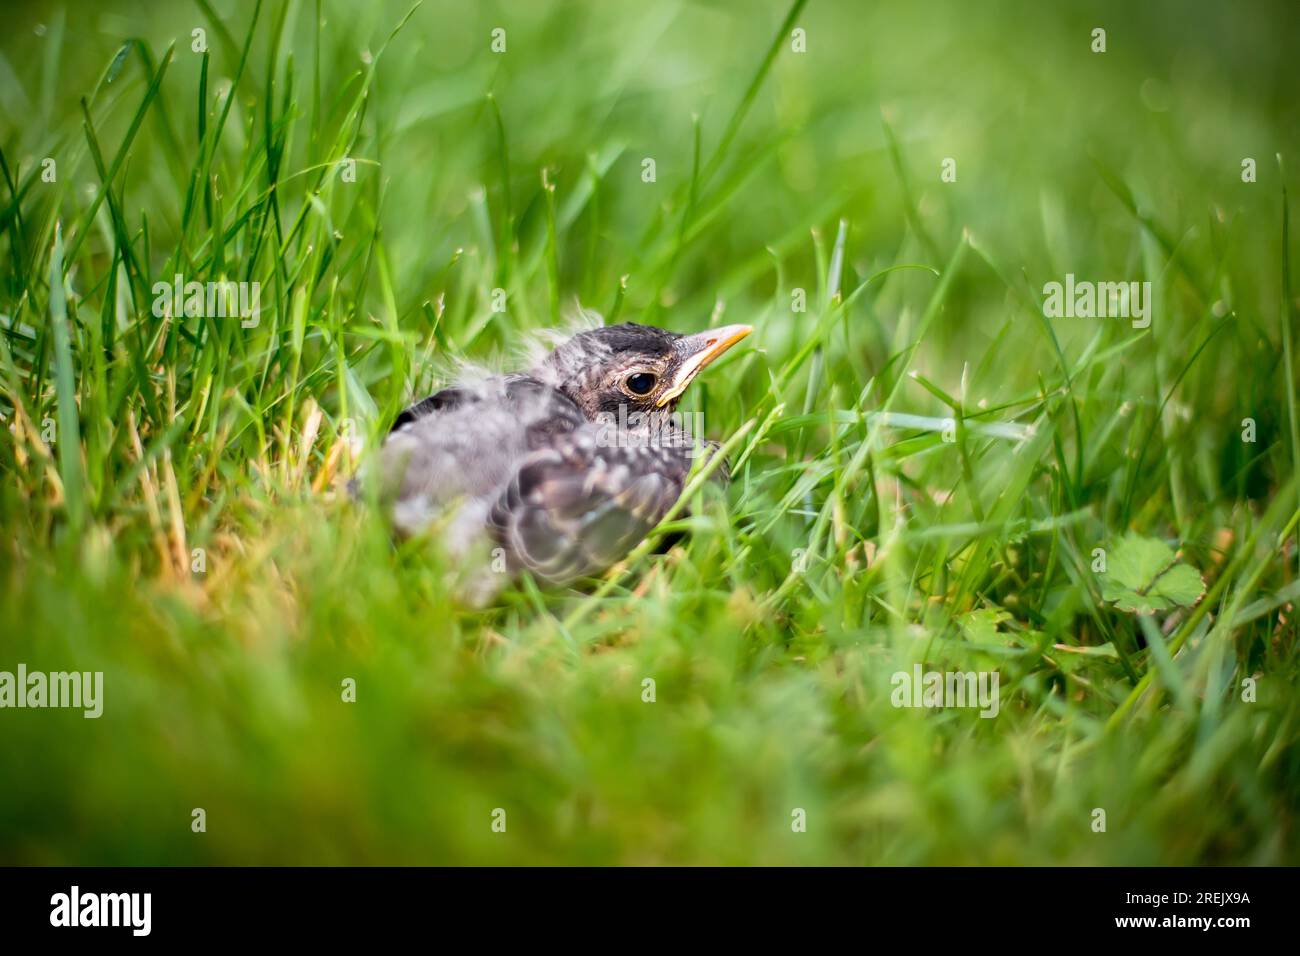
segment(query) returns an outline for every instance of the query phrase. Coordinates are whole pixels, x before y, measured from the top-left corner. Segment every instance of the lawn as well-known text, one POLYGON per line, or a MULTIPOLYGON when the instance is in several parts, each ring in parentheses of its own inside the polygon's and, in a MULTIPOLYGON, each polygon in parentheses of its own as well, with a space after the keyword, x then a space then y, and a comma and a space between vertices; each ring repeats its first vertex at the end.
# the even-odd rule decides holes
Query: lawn
POLYGON ((803 2, 297 2, 75 2, 11 4, 0 66, 0 672, 102 672, 102 709, 0 708, 0 862, 28 864, 1294 864, 1300 861, 1300 710, 1294 601, 1300 596, 1295 250, 1287 222, 1300 156, 1300 23, 1287 3, 803 2), (381 507, 344 489, 403 406, 437 388, 460 358, 507 368, 531 334, 568 323, 580 308, 685 332, 744 322, 756 331, 693 385, 684 405, 728 451, 732 482, 693 481, 682 511, 605 577, 560 590, 522 580, 483 609, 458 604, 436 535, 397 542, 381 507), (997 675, 997 708, 911 706, 913 674, 997 675), (177 306, 188 282, 256 285, 256 316, 177 306))

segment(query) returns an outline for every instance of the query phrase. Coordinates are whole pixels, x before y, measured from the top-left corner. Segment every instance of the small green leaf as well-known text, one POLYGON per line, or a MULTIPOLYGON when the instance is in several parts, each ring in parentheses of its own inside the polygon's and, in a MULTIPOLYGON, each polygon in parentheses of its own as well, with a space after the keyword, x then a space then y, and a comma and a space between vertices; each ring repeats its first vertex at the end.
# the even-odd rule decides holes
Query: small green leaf
POLYGON ((990 607, 970 611, 961 621, 962 628, 968 640, 974 643, 1004 645, 1009 635, 999 632, 998 627, 1000 623, 1011 619, 1011 615, 999 607, 990 607))
POLYGON ((126 59, 132 49, 133 41, 126 41, 119 49, 107 69, 104 80, 105 84, 111 84, 117 78, 125 64, 126 59))
POLYGON ((1109 552, 1106 571, 1101 575, 1103 600, 1112 602, 1121 610, 1148 613, 1180 606, 1189 607, 1195 604, 1205 591, 1205 583, 1196 569, 1180 561, 1170 547, 1160 540, 1129 533, 1109 552))
POLYGON ((1112 641, 1099 645, 1081 645, 1077 646, 1062 644, 1053 645, 1056 650, 1071 654, 1089 657, 1102 657, 1117 660, 1121 658, 1112 641))

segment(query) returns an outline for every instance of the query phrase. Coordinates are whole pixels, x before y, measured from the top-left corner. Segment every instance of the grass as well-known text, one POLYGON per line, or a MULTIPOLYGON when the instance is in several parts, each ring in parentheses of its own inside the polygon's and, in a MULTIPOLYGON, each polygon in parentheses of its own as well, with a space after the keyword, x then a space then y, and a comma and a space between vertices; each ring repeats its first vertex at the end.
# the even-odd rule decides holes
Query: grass
POLYGON ((57 710, 0 711, 0 861, 15 863, 1293 864, 1300 861, 1296 626, 1300 456, 1286 188, 1296 188, 1295 20, 1279 2, 1242 17, 1225 6, 1103 3, 1087 13, 1020 3, 766 4, 742 14, 721 4, 199 3, 191 8, 79 3, 18 6, 0 48, 0 413, 0 669, 104 671, 104 716, 57 710), (401 406, 430 390, 445 356, 501 354, 575 306, 690 331, 715 321, 752 322, 757 333, 691 389, 712 437, 728 442, 734 480, 724 493, 701 480, 661 531, 692 532, 664 554, 648 542, 602 581, 555 593, 525 583, 479 613, 453 606, 434 541, 395 546, 381 516, 338 491, 401 406), (1193 605, 1137 616, 1105 599, 1095 556, 1131 533, 1166 542, 1203 575, 1207 593, 1193 605), (890 675, 925 669, 999 671, 1000 713, 894 708, 890 675), (1153 322, 1045 317, 1041 289, 1065 278, 1153 283, 1153 322), (154 284, 174 277, 261 283, 260 319, 154 316, 154 284), (1089 50, 1095 26, 1108 29, 1107 53, 1089 50))

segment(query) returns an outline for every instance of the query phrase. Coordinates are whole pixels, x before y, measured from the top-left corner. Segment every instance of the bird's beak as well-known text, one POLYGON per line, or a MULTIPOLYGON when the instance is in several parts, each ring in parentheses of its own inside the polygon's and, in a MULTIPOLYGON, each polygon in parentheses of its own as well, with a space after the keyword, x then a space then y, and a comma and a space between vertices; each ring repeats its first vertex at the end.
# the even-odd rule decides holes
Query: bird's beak
POLYGON ((738 324, 725 326, 688 336, 678 340, 675 346, 682 359, 671 385, 656 402, 660 408, 679 396, 700 371, 753 331, 751 326, 738 324))

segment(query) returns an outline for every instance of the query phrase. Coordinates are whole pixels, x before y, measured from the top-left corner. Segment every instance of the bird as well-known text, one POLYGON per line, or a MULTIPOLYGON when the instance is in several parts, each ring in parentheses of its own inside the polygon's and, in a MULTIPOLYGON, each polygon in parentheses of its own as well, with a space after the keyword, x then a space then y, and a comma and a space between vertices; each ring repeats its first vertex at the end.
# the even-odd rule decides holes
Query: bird
POLYGON ((403 538, 437 530, 454 565, 491 556, 490 571, 473 575, 463 594, 473 604, 487 603, 507 581, 527 572, 543 584, 561 586, 602 573, 627 555, 664 517, 680 497, 696 456, 716 454, 718 446, 684 428, 675 408, 695 376, 753 331, 750 325, 727 325, 687 335, 631 322, 587 328, 568 336, 522 371, 458 380, 401 411, 380 447, 375 465, 380 498, 391 510, 392 528, 403 538))

